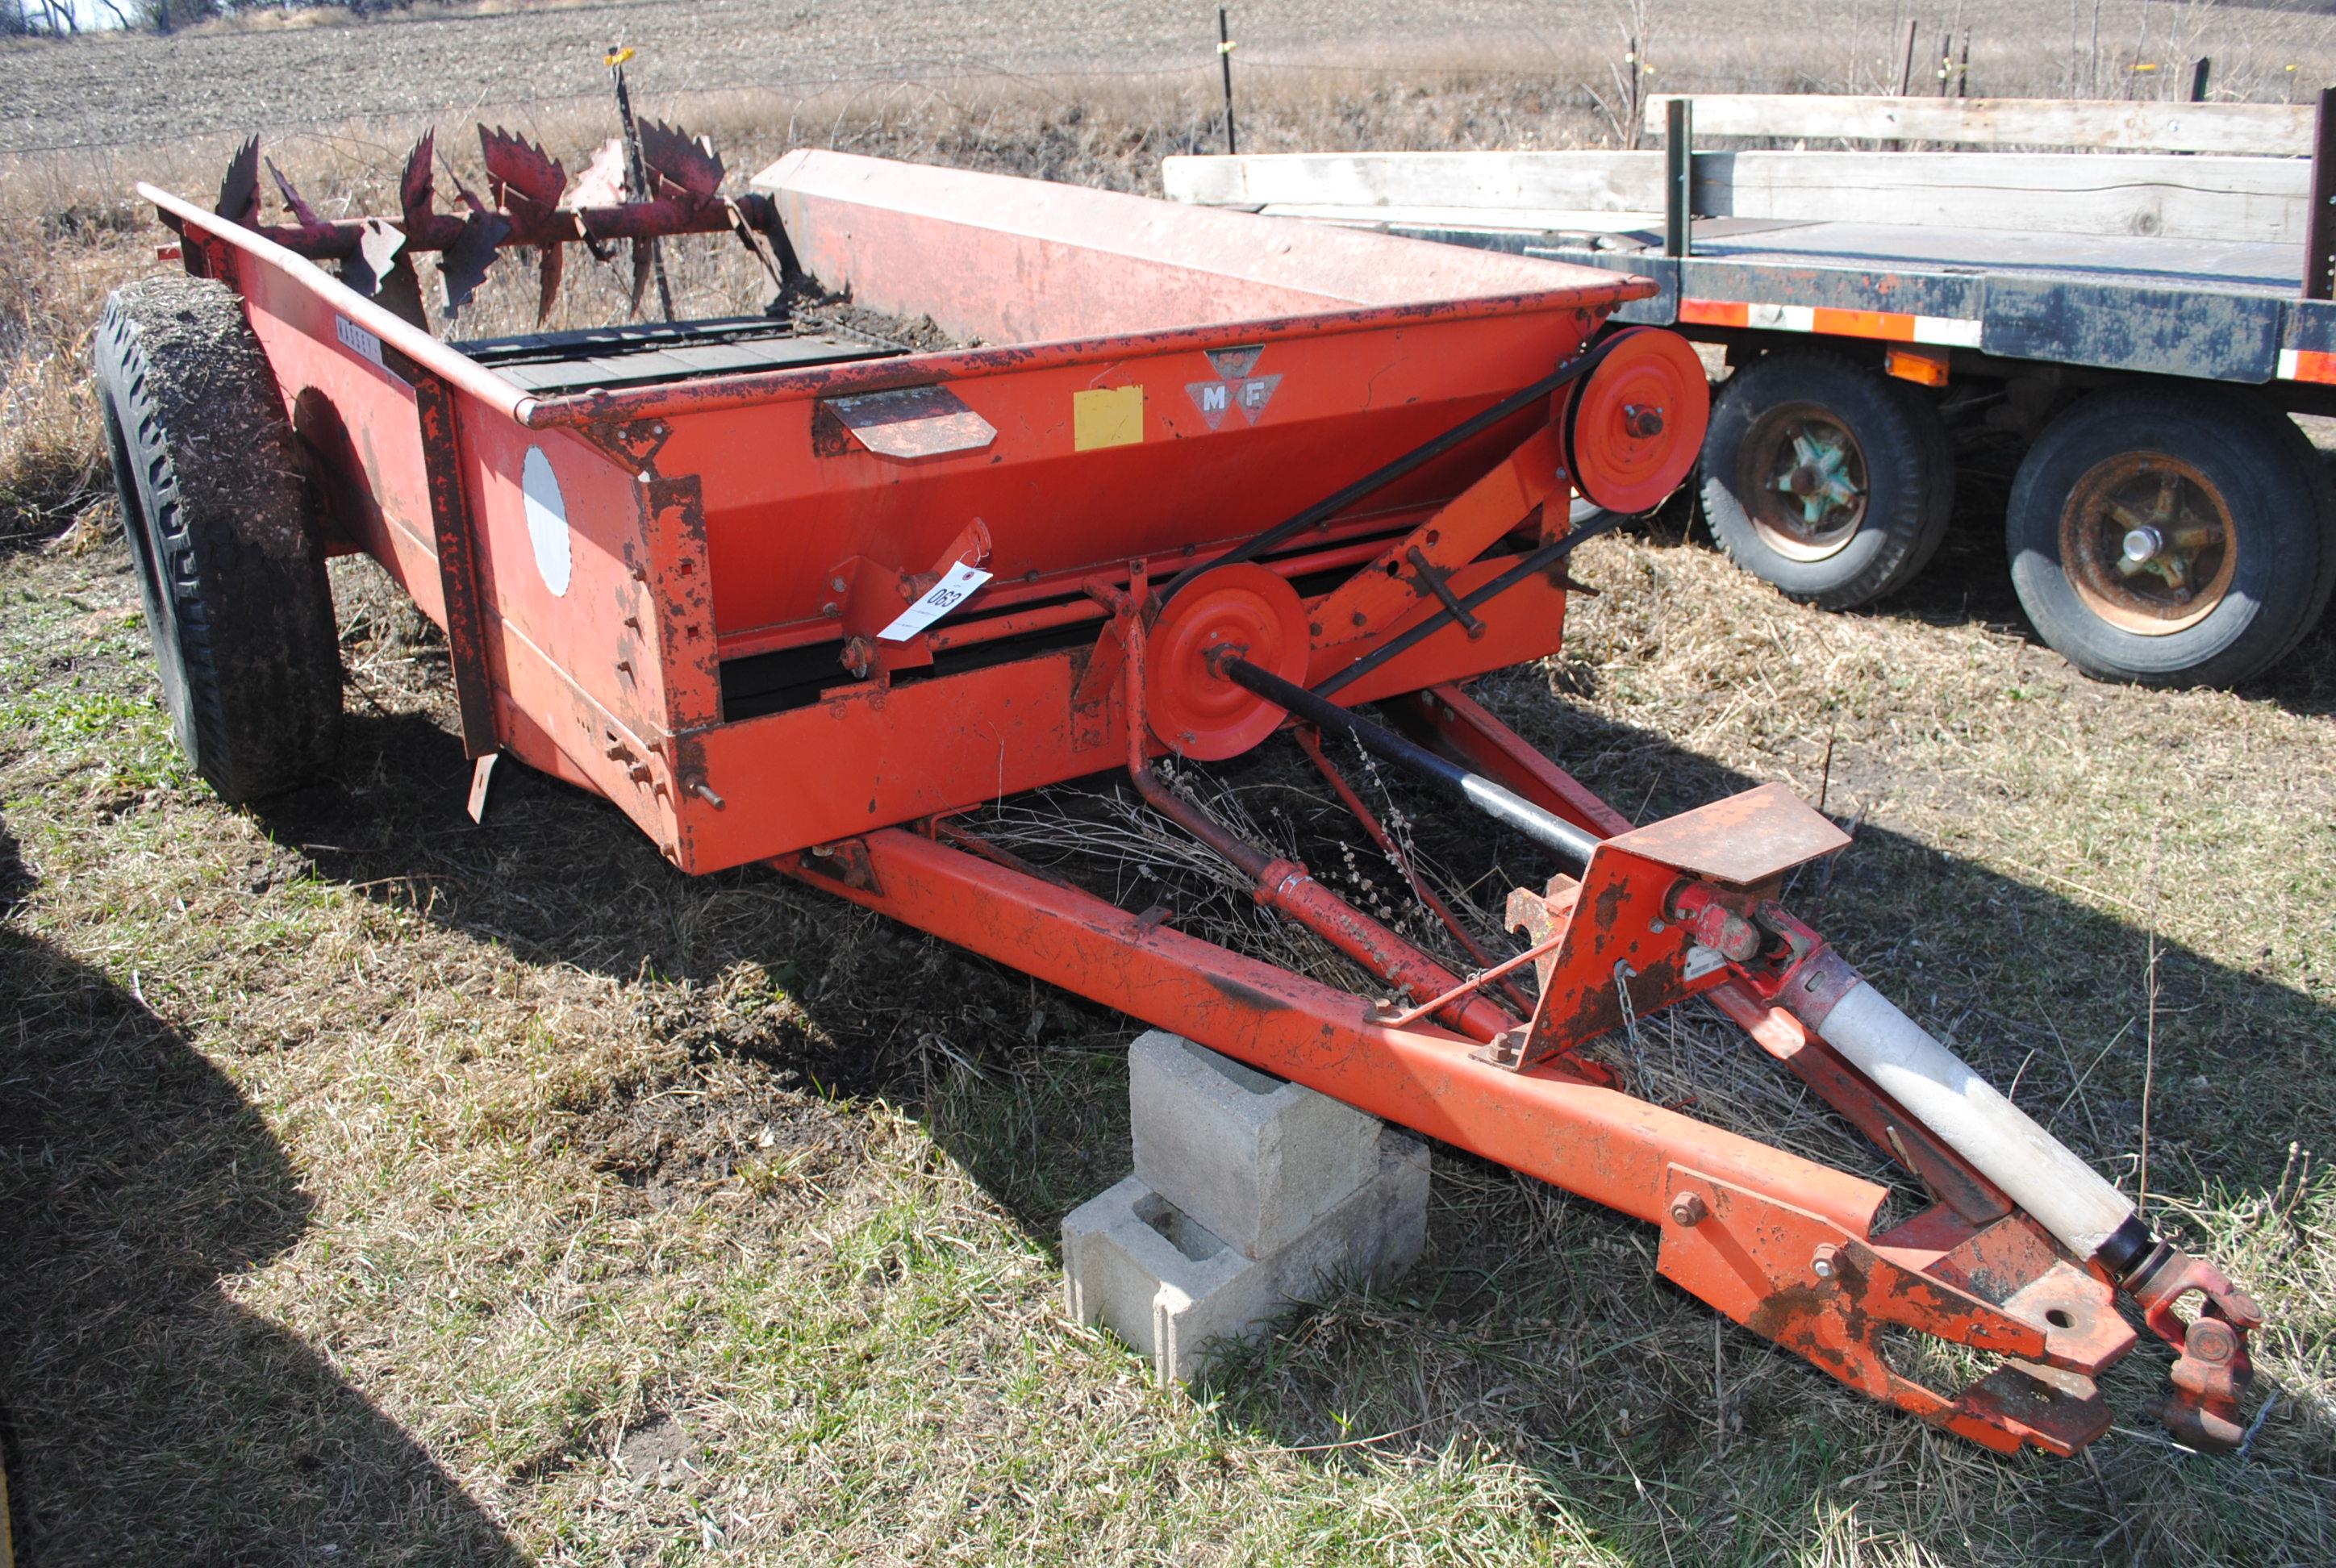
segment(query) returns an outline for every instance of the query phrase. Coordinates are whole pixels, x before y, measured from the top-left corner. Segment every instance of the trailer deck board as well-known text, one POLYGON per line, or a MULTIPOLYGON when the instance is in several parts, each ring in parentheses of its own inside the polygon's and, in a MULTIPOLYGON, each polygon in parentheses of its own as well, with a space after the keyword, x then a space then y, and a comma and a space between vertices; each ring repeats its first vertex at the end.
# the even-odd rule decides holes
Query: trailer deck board
POLYGON ((1837 221, 1775 226, 1756 233, 1709 232, 1702 223, 1695 229, 1694 253, 1706 258, 1788 258, 1823 265, 1981 268, 1989 273, 2164 282, 2172 279, 2283 295, 2292 292, 2303 262, 2301 244, 2153 236, 2086 236, 2018 230, 1986 230, 1837 221))
POLYGON ((1582 243, 1524 248, 1527 255, 1600 266, 1653 278, 1660 292, 1619 309, 1618 319, 1696 329, 1771 331, 1903 342, 1982 351, 1991 355, 2261 385, 2277 379, 2319 379, 2295 354, 2326 346, 2326 309, 2296 299, 2273 276, 2291 247, 2226 245, 2212 257, 2230 276, 2204 274, 2199 242, 2131 239, 2083 263, 2084 237, 2037 235, 2025 258, 2003 262, 1962 259, 2002 235, 1863 225, 1814 225, 1712 240, 1687 257, 1666 257, 1654 247, 1622 248, 1582 243))
POLYGON ((1796 94, 1654 94, 1645 103, 1644 127, 1650 135, 1665 132, 1669 104, 1684 96, 1691 104, 1698 135, 1781 139, 1921 141, 1968 146, 2056 147, 2301 157, 2310 153, 2313 110, 2309 103, 2278 104, 1864 96, 1796 94))
MULTIPOLYGON (((1822 221, 1854 213, 1868 221, 1981 229, 2050 230, 2101 236, 2178 235, 2216 241, 2233 234, 2301 244, 2307 231, 2311 165, 2309 160, 2205 154, 1696 151, 1689 202, 1696 216, 1822 221)), ((1496 226, 1517 209, 1637 215, 1667 209, 1664 151, 1513 151, 1178 155, 1163 160, 1163 185, 1173 199, 1212 207, 1461 208, 1496 226)))

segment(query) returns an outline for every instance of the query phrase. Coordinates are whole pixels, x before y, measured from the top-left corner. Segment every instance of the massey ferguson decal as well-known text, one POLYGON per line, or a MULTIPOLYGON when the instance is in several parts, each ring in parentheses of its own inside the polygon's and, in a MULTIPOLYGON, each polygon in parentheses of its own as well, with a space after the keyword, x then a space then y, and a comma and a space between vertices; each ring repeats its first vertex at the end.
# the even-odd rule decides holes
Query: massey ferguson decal
POLYGON ((1282 378, 1280 375, 1251 375, 1262 353, 1261 345, 1209 351, 1205 354, 1219 379, 1189 383, 1185 388, 1212 432, 1217 430, 1229 408, 1237 408, 1248 424, 1255 426, 1282 378))

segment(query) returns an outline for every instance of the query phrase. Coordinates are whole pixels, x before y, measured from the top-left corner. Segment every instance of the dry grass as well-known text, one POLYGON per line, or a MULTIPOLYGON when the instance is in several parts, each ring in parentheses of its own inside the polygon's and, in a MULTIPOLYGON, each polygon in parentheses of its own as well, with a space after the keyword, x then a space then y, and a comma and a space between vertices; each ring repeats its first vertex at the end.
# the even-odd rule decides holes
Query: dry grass
MULTIPOLYGON (((1564 657, 1483 683, 1486 701, 1624 808, 1645 818, 1774 778, 1860 822, 1859 843, 1812 901, 1853 957, 2102 1168, 2127 1175, 2139 1129, 2149 929, 2160 937, 2151 1216, 2226 1259, 2273 1313, 2259 1359, 2283 1392, 2248 1459, 2200 1461, 2165 1447, 2141 1412, 2165 1359, 2145 1349, 2112 1382, 2127 1423, 2084 1463, 1995 1459, 1868 1405, 1656 1281, 1644 1230, 1469 1158, 1438 1150, 1429 1261, 1394 1293, 1339 1296, 1227 1365, 1197 1397, 1154 1392, 1126 1351, 1061 1318, 1052 1249, 1059 1216, 1124 1170, 1124 1022, 768 876, 680 879, 605 805, 525 774, 505 774, 487 829, 470 827, 439 640, 365 565, 336 567, 353 718, 336 778, 258 813, 224 810, 185 774, 153 702, 127 559, 91 529, 44 544, 98 478, 78 355, 98 299, 151 255, 111 171, 47 161, 0 173, 8 547, 0 549, 0 1314, 12 1480, 41 1561, 1042 1561, 2306 1563, 2336 1560, 2336 1188, 2317 1164, 2336 1123, 2336 639, 2323 630, 2273 683, 2244 695, 2119 692, 2085 683, 2018 632, 1975 466, 1973 523, 1907 599, 1882 614, 1831 618, 1783 604, 1676 531, 1590 546, 1564 657)), ((1208 134, 1203 98, 942 97, 912 89, 798 104, 790 127, 748 100, 699 115, 742 168, 798 139, 1142 188, 1159 157, 1208 134)), ((1256 144, 1597 134, 1596 110, 1485 73, 1299 94, 1252 111, 1256 144)), ((1654 1023, 1625 1064, 1716 1119, 1775 1124, 1845 1164, 1868 1158, 1722 1032, 1688 1017, 1654 1023)), ((293 141, 287 170, 316 195, 359 185, 378 201, 408 126, 293 141)), ((1315 833, 1301 777, 1287 768, 1197 778, 1275 835, 1315 833)), ((752 307, 745 255, 706 250, 680 267, 686 298, 752 307)), ((1456 882, 1530 856, 1421 833, 1456 882)), ((179 189, 205 189, 218 148, 136 161, 179 189)), ((521 279, 505 275, 464 331, 515 325, 521 279)), ((598 131, 562 111, 530 125, 571 155, 598 131)), ((608 307, 608 278, 574 296, 579 313, 608 307)))

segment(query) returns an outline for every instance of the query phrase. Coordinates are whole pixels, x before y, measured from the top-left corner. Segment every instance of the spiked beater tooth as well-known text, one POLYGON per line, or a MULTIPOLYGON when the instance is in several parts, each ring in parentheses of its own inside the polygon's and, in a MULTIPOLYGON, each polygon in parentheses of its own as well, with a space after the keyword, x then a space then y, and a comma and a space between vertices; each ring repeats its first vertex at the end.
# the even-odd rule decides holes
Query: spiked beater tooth
POLYGON ((729 216, 733 230, 754 257, 764 268, 774 283, 784 287, 780 268, 762 238, 735 203, 729 203, 729 216))
POLYGON ((712 200, 718 192, 725 174, 721 160, 706 139, 690 137, 684 130, 653 120, 642 120, 638 126, 642 163, 650 175, 696 204, 712 200))
POLYGON ((447 173, 453 184, 457 199, 475 216, 492 212, 495 209, 485 201, 450 169, 447 173))
POLYGON ((539 327, 548 321, 560 293, 564 268, 565 246, 559 244, 550 244, 540 248, 540 291, 538 318, 539 327))
POLYGON ((434 212, 434 196, 432 170, 434 156, 434 131, 425 131, 412 149, 402 171, 400 181, 401 209, 408 230, 422 228, 434 212))
POLYGON ((376 303, 425 333, 431 331, 427 313, 423 302, 418 278, 410 254, 401 253, 389 270, 382 278, 373 297, 376 303))
POLYGON ((217 207, 216 214, 246 227, 256 221, 259 214, 259 191, 258 179, 259 157, 259 138, 255 134, 241 144, 231 159, 223 180, 217 207))
POLYGON ((274 164, 272 160, 265 160, 266 165, 286 203, 299 225, 306 229, 322 228, 322 220, 299 195, 289 180, 274 164))
POLYGON ((340 274, 342 280, 361 295, 373 296, 383 279, 394 269, 407 237, 399 228, 380 218, 365 219, 357 252, 343 260, 340 274))
POLYGON ((625 191, 625 149, 621 138, 611 138, 597 150, 573 188, 559 205, 573 209, 614 206, 623 202, 625 191))
POLYGON ((478 127, 483 160, 489 177, 490 194, 500 207, 531 219, 556 209, 566 186, 565 168, 538 145, 499 127, 491 130, 483 124, 478 127))
POLYGON ((511 222, 496 211, 477 211, 465 219, 459 238, 441 257, 440 275, 445 292, 444 308, 450 318, 456 316, 485 278, 498 255, 497 246, 511 231, 511 222))
POLYGON ((654 242, 646 239, 637 239, 632 241, 632 275, 630 293, 631 314, 637 318, 639 315, 647 284, 650 276, 654 242))

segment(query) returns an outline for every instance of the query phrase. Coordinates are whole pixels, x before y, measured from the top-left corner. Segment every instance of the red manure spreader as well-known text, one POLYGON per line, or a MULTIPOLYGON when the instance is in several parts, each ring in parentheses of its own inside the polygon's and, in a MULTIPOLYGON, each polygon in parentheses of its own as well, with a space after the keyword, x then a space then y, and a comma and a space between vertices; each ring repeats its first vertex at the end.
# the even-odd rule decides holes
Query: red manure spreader
POLYGON ((280 220, 264 221, 256 150, 238 158, 216 210, 141 186, 179 238, 183 273, 127 287, 111 301, 95 352, 124 512, 177 737, 229 801, 287 787, 328 759, 341 689, 326 556, 368 553, 444 631, 476 803, 501 755, 607 798, 690 875, 758 862, 1102 1004, 1657 1226, 1663 1276, 1843 1382, 1994 1449, 2075 1453, 2111 1421, 2094 1378, 2136 1344, 2119 1294, 2176 1353, 2164 1419, 2184 1443, 2228 1448, 2241 1437, 2254 1304, 2214 1267, 2161 1241, 2120 1193, 1911 1020, 1778 901, 1788 872, 1848 842, 1830 821, 1773 784, 1638 828, 1487 713, 1463 683, 1560 648, 1572 547, 1611 522, 1571 523, 1574 493, 1620 517, 1650 511, 1687 478, 1708 421, 1704 371, 1679 336, 1607 320, 1652 284, 1589 268, 1044 183, 807 150, 788 154, 733 198, 707 146, 648 122, 629 174, 605 155, 578 180, 526 141, 482 131, 489 189, 439 210, 428 147, 409 165, 395 218, 322 219, 280 178, 280 220), (1460 971, 1163 784, 1161 758, 1193 771, 1260 748, 1289 729, 1375 839, 1385 833, 1319 748, 1332 735, 1535 847, 1551 875, 1507 896, 1513 949, 1460 971), (732 232, 783 277, 936 328, 961 346, 920 352, 843 328, 757 316, 449 344, 423 329, 418 254, 457 305, 513 247, 537 261, 549 309, 569 243, 652 263, 658 237, 732 232), (970 813, 1022 791, 1123 774, 1151 807, 1222 860, 1272 915, 1313 933, 1372 979, 1342 989, 1181 930, 1173 911, 1123 908, 983 839, 970 813), (1920 1182, 1930 1205, 1883 1228, 1883 1187, 1648 1102, 1581 1047, 1701 995, 1920 1182), (1883 1339, 1910 1330, 1986 1353, 1969 1388, 1935 1389, 1893 1369, 1883 1339))

